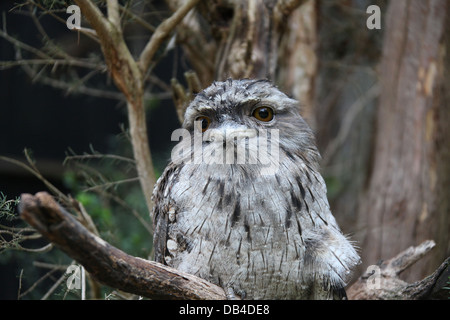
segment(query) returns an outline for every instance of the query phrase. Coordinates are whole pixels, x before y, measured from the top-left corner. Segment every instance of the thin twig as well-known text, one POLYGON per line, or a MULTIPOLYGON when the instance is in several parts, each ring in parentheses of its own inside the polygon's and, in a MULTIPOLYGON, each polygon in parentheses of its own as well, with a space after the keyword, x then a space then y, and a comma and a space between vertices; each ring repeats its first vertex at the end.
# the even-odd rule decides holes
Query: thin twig
POLYGON ((55 269, 51 270, 37 280, 24 292, 19 294, 19 299, 25 296, 36 288, 38 285, 40 283, 52 275, 58 269, 55 269))
MULTIPOLYGON (((78 85, 75 91, 74 88, 73 84, 58 80, 45 76, 40 76, 44 69, 39 72, 37 72, 31 68, 29 64, 24 63, 20 63, 20 61, 23 61, 20 50, 17 49, 16 54, 16 59, 18 63, 27 74, 31 78, 35 81, 39 80, 43 84, 49 85, 55 88, 62 89, 69 93, 74 91, 80 93, 97 97, 105 98, 114 99, 121 101, 125 100, 123 94, 117 92, 98 89, 92 88, 87 87, 83 85, 78 85)), ((50 56, 47 60, 53 60, 50 56)), ((53 64, 54 68, 58 63, 53 64)), ((75 65, 80 64, 78 63, 74 62, 75 65)), ((70 64, 69 62, 64 62, 63 64, 67 63, 70 64)), ((87 67, 84 64, 83 67, 87 67)), ((43 65, 46 66, 46 64, 43 65)))
POLYGON ((57 195, 60 199, 64 201, 64 203, 69 203, 69 198, 66 196, 61 192, 42 175, 33 163, 27 149, 25 149, 25 154, 26 158, 29 163, 29 165, 27 165, 17 160, 8 157, 2 156, 0 156, 0 160, 3 161, 11 163, 26 170, 43 182, 49 189, 53 194, 57 195))
POLYGON ((20 291, 21 292, 22 285, 23 269, 21 269, 19 277, 19 285, 17 295, 17 300, 20 300, 21 295, 20 291))
MULTIPOLYGON (((44 295, 41 299, 42 300, 47 300, 48 298, 59 286, 66 278, 66 275, 63 273, 59 278, 52 286, 44 295)), ((58 270, 57 268, 50 270, 48 274, 52 273, 58 270)))
POLYGON ((30 248, 26 248, 22 246, 18 245, 17 244, 17 249, 23 252, 41 253, 49 252, 53 247, 53 244, 51 243, 48 244, 40 248, 32 249, 30 248))
POLYGON ((151 38, 140 55, 139 62, 142 74, 145 74, 152 60, 154 55, 164 40, 166 40, 172 31, 181 21, 187 14, 200 0, 188 0, 170 17, 160 24, 157 28, 153 34, 151 38))
POLYGON ((156 28, 143 19, 139 16, 134 13, 130 10, 122 6, 120 6, 120 11, 121 9, 122 13, 128 16, 133 20, 146 29, 152 32, 154 32, 156 28))
POLYGON ((133 177, 135 178, 124 179, 117 181, 113 181, 109 182, 99 185, 97 185, 84 189, 84 191, 91 191, 99 189, 106 189, 115 186, 125 183, 134 182, 138 182, 139 180, 139 178, 137 177, 133 177))
POLYGON ((28 149, 25 149, 24 152, 26 158, 28 162, 31 169, 30 171, 34 173, 34 175, 40 179, 47 187, 54 194, 58 196, 58 198, 63 200, 66 204, 70 203, 70 199, 44 177, 37 168, 34 162, 31 158, 31 156, 28 149))
POLYGON ((29 65, 63 65, 79 67, 92 69, 96 71, 106 72, 106 66, 97 63, 93 63, 76 59, 65 59, 45 58, 42 59, 25 59, 10 61, 0 61, 0 70, 4 70, 10 68, 18 66, 29 65))
POLYGON ((127 162, 134 164, 135 164, 135 160, 130 158, 111 154, 85 154, 83 155, 79 155, 67 156, 64 161, 66 163, 67 161, 76 160, 97 159, 105 159, 105 158, 122 161, 127 162))
POLYGON ((18 47, 30 52, 41 58, 46 60, 51 59, 52 59, 52 57, 40 50, 26 44, 8 35, 4 30, 0 30, 0 37, 4 38, 4 39, 18 47))
POLYGON ((28 7, 29 9, 30 16, 34 23, 37 29, 42 36, 45 44, 47 46, 54 52, 56 52, 56 54, 64 59, 65 59, 69 60, 73 58, 66 52, 58 47, 52 40, 48 35, 47 33, 34 12, 33 13, 34 6, 35 5, 30 3, 28 7))
MULTIPOLYGON (((28 3, 42 10, 43 14, 47 14, 51 16, 57 21, 61 22, 62 24, 66 25, 66 20, 62 18, 50 10, 48 10, 40 4, 35 2, 35 1, 30 0, 26 3, 22 5, 26 5, 28 3)), ((82 33, 91 39, 97 42, 99 42, 99 40, 96 31, 92 29, 88 28, 81 27, 73 30, 82 33)))
POLYGON ((338 149, 345 141, 351 131, 352 125, 357 116, 363 109, 367 104, 378 96, 380 92, 380 88, 378 84, 375 84, 363 95, 358 99, 350 106, 342 123, 339 131, 337 135, 328 145, 323 153, 324 158, 321 165, 325 166, 330 163, 333 156, 338 149))
POLYGON ((67 270, 67 269, 69 265, 63 265, 48 263, 37 261, 33 261, 33 266, 46 269, 55 269, 63 271, 67 270))
POLYGON ((103 190, 99 190, 100 193, 104 196, 109 198, 114 201, 125 209, 133 214, 134 216, 141 224, 147 231, 149 234, 153 234, 153 229, 151 225, 146 221, 138 211, 133 208, 125 201, 121 198, 111 193, 108 193, 103 190))

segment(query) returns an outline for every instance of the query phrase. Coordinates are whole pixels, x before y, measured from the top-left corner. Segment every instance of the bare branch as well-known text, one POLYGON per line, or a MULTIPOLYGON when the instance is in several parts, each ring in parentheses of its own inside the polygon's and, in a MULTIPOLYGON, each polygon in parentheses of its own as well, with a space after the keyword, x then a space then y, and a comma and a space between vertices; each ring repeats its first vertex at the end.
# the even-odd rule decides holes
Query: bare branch
POLYGON ((114 187, 118 185, 126 183, 135 182, 139 181, 139 178, 137 177, 133 177, 135 178, 123 179, 116 181, 110 181, 100 185, 96 185, 85 189, 85 191, 91 191, 99 189, 106 189, 112 187, 114 187))
POLYGON ((432 250, 435 246, 434 241, 428 240, 415 247, 410 247, 389 260, 380 263, 372 268, 370 272, 364 273, 347 291, 348 299, 365 300, 401 300, 442 298, 442 289, 450 275, 450 257, 446 259, 436 271, 431 275, 420 281, 409 284, 399 278, 399 274, 416 262, 432 250))
POLYGON ((76 3, 80 8, 83 14, 95 30, 101 42, 107 41, 111 41, 111 30, 112 26, 109 22, 104 16, 97 6, 89 0, 75 0, 76 3))
MULTIPOLYGON (((59 269, 54 269, 50 270, 44 275, 31 285, 32 286, 25 291, 26 292, 20 293, 20 287, 19 290, 18 299, 22 298, 23 297, 32 291, 36 288, 38 284, 45 280, 47 278, 51 276, 52 276, 53 273, 59 269)), ((57 282, 59 286, 59 284, 61 282, 57 282)), ((52 288, 53 288, 56 286, 54 285, 52 288)), ((22 277, 22 274, 21 275, 22 277)))
POLYGON ((135 160, 127 157, 115 155, 113 154, 102 154, 97 153, 93 154, 89 154, 77 155, 75 154, 71 156, 67 156, 65 159, 65 162, 73 160, 77 160, 96 159, 104 159, 106 158, 130 163, 135 164, 135 160))
POLYGON ((124 208, 132 214, 141 224, 147 231, 149 234, 153 234, 153 229, 151 225, 141 216, 138 211, 133 208, 125 201, 121 198, 111 193, 108 193, 104 191, 100 190, 100 192, 98 192, 104 196, 109 198, 124 208))
POLYGON ((121 30, 121 28, 120 23, 121 25, 119 10, 119 5, 117 0, 107 0, 107 4, 108 16, 109 21, 114 25, 120 30, 121 30))
POLYGON ((188 103, 192 100, 194 95, 198 93, 202 90, 202 86, 200 81, 196 72, 189 71, 184 74, 188 86, 187 90, 174 78, 171 80, 173 99, 175 106, 176 111, 180 122, 182 124, 184 120, 184 116, 188 103))
POLYGON ((28 51, 43 59, 52 59, 49 55, 40 50, 26 44, 18 40, 13 37, 9 36, 5 30, 0 30, 0 37, 3 37, 4 39, 18 47, 28 51))
POLYGON ((144 75, 148 68, 153 57, 157 50, 160 46, 163 41, 169 36, 172 31, 181 21, 187 14, 200 0, 188 0, 169 18, 159 25, 153 34, 151 38, 145 47, 140 56, 139 61, 141 71, 144 75))
POLYGON ((12 61, 0 61, 0 70, 2 70, 13 67, 27 65, 62 65, 73 66, 77 67, 88 68, 103 72, 107 70, 104 65, 93 63, 89 61, 85 61, 77 59, 63 59, 45 58, 40 59, 24 59, 12 61))
POLYGON ((155 30, 155 28, 142 18, 134 13, 130 10, 129 9, 122 6, 120 6, 121 13, 129 17, 143 27, 148 30, 152 32, 156 31, 155 30))
POLYGON ((13 164, 24 169, 36 177, 44 183, 51 192, 58 196, 59 199, 63 200, 65 204, 69 204, 70 200, 67 196, 62 193, 42 175, 33 162, 31 158, 27 149, 25 149, 25 155, 27 160, 29 164, 28 165, 17 160, 8 157, 0 156, 0 161, 8 162, 13 164))
POLYGON ((83 265, 90 275, 106 285, 128 292, 154 299, 225 299, 224 291, 219 287, 192 275, 184 273, 158 263, 131 256, 116 248, 90 232, 73 217, 58 205, 49 194, 42 192, 35 195, 22 194, 19 209, 20 217, 39 231, 45 237, 78 262, 83 265))
POLYGON ((34 248, 36 249, 28 248, 24 247, 19 245, 17 246, 18 250, 25 252, 40 253, 42 253, 50 251, 53 247, 54 246, 50 243, 40 248, 34 248))
MULTIPOLYGON (((47 14, 51 16, 56 20, 60 22, 65 25, 66 24, 66 20, 57 15, 53 12, 49 10, 48 10, 40 4, 34 1, 30 0, 28 0, 28 3, 42 10, 44 14, 47 14)), ((99 40, 95 31, 91 29, 87 28, 81 27, 82 28, 74 29, 74 31, 80 32, 84 34, 93 40, 97 42, 99 41, 99 40)), ((33 20, 35 19, 34 14, 32 13, 30 14, 33 20)))

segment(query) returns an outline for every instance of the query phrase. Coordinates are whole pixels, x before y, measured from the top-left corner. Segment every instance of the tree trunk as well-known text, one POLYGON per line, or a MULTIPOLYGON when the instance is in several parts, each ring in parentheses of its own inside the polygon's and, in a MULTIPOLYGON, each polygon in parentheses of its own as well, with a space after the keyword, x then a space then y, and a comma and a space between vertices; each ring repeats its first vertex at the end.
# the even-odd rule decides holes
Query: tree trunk
POLYGON ((450 69, 450 37, 447 32, 450 21, 449 1, 443 0, 411 1, 390 1, 386 16, 385 35, 380 71, 381 94, 378 107, 375 130, 375 143, 373 153, 373 165, 366 192, 362 197, 359 212, 360 226, 366 231, 361 244, 362 250, 363 267, 376 263, 380 258, 393 256, 404 248, 412 245, 416 245, 427 239, 433 239, 437 246, 431 254, 418 263, 414 271, 408 275, 407 279, 416 280, 428 274, 438 266, 450 252, 449 240, 450 228, 450 147, 448 140, 450 133, 449 83, 450 69))
POLYGON ((316 128, 316 119, 314 114, 315 106, 316 80, 318 69, 318 60, 317 56, 318 42, 318 32, 317 28, 318 10, 318 2, 314 0, 308 0, 291 13, 286 20, 286 24, 280 41, 277 59, 277 65, 276 82, 280 89, 299 101, 301 105, 301 114, 313 128, 316 128))
MULTIPOLYGON (((265 78, 271 80, 282 90, 300 101, 303 115, 314 125, 313 106, 315 80, 317 69, 317 59, 316 55, 317 39, 316 21, 317 1, 311 0, 252 0, 248 1, 226 1, 214 3, 200 2, 198 8, 199 15, 188 15, 177 28, 177 39, 197 76, 200 85, 193 86, 205 88, 215 80, 247 78, 265 78)), ((179 114, 183 113, 185 107, 192 97, 192 92, 182 92, 179 83, 174 80, 175 102, 179 114)), ((174 10, 178 7, 178 0, 167 0, 168 6, 174 10)), ((190 79, 186 79, 191 88, 190 79)))

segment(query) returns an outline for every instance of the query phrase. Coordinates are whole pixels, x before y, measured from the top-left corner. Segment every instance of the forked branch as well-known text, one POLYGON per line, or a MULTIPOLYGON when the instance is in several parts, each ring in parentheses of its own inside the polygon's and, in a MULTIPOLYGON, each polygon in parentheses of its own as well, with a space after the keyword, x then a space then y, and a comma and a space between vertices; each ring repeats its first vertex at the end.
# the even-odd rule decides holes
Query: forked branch
POLYGON ((449 280, 450 274, 450 257, 445 260, 435 272, 422 280, 409 284, 398 277, 402 272, 410 267, 435 247, 434 241, 428 240, 415 247, 411 247, 403 251, 396 256, 386 261, 382 261, 377 265, 371 266, 370 271, 365 273, 351 286, 347 292, 349 298, 360 300, 408 300, 431 299, 448 299, 450 296, 450 291, 443 288, 449 280))

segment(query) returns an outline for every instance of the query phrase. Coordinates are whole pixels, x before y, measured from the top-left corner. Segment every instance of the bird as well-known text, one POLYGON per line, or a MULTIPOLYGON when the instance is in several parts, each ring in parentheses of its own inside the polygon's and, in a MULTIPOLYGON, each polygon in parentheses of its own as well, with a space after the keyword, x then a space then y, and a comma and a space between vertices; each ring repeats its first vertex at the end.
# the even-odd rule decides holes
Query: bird
POLYGON ((316 145, 313 131, 300 114, 299 102, 285 94, 267 79, 228 79, 223 81, 216 81, 195 96, 186 108, 183 125, 172 137, 177 143, 172 150, 171 159, 156 183, 152 197, 154 204, 152 215, 154 230, 153 240, 154 260, 174 268, 200 277, 223 288, 228 299, 278 300, 287 299, 346 299, 345 287, 350 279, 352 271, 360 260, 355 244, 343 234, 330 210, 325 182, 319 171, 320 154, 316 145))

